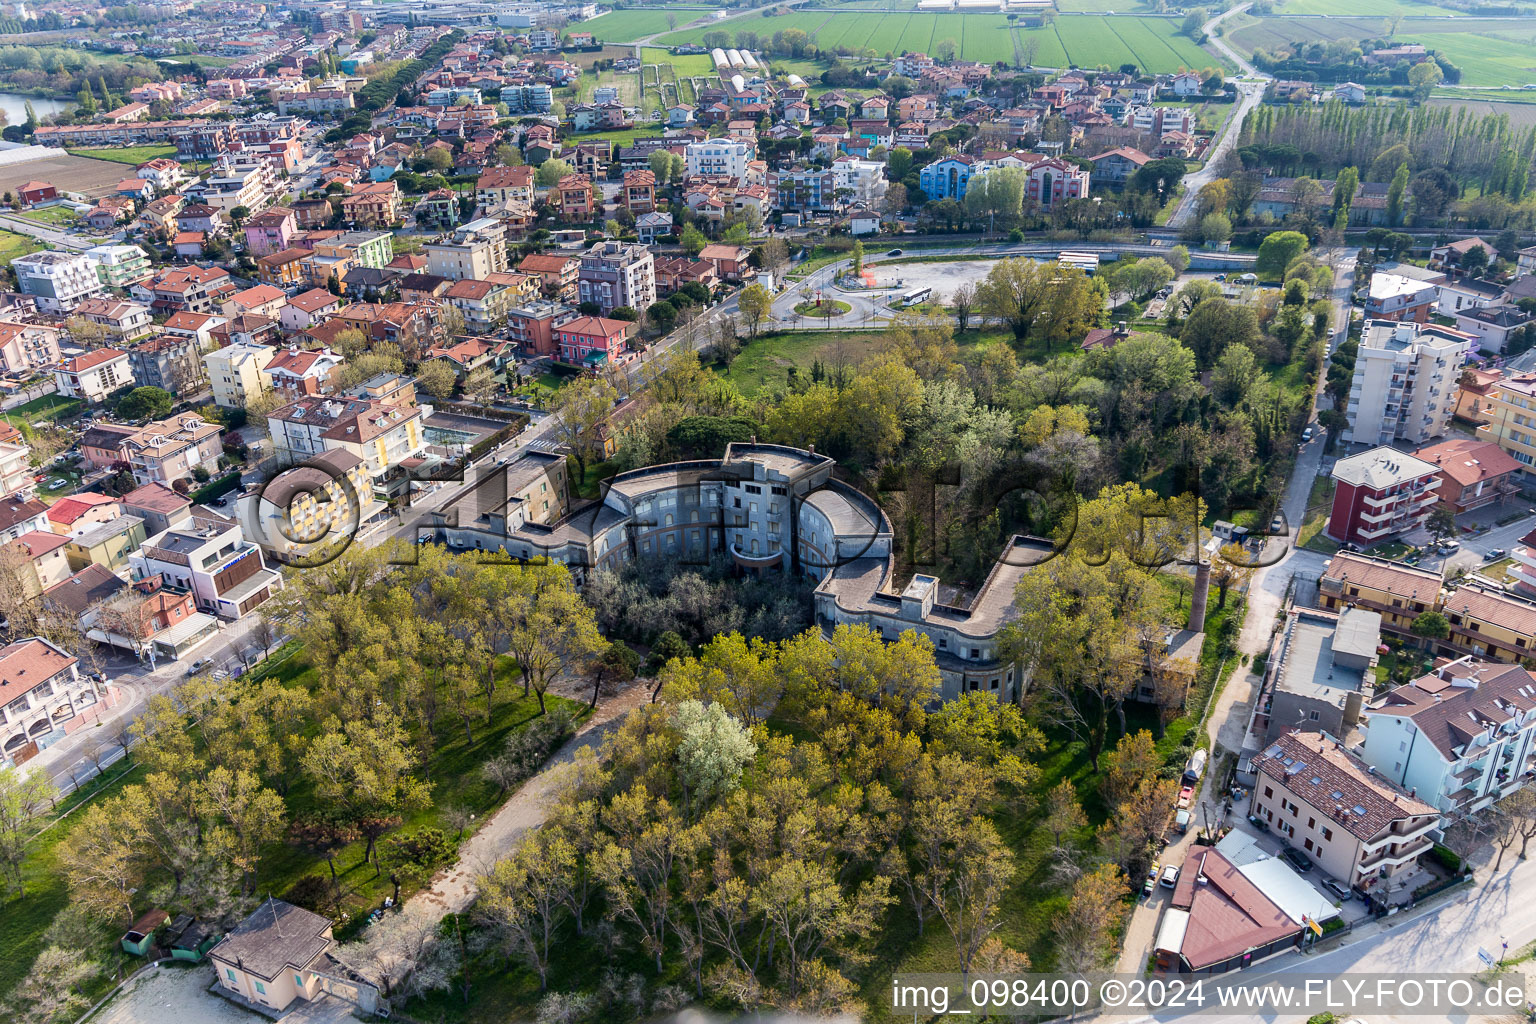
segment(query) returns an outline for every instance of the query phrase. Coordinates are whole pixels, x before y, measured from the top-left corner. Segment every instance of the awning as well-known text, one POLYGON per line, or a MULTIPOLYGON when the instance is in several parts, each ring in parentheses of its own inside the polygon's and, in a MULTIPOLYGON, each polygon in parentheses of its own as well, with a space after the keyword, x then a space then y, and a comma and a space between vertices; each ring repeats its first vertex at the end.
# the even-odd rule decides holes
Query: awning
POLYGON ((205 631, 216 631, 220 621, 214 616, 200 612, 195 612, 184 620, 154 635, 152 641, 170 649, 177 649, 184 643, 196 638, 205 631))
POLYGON ((219 594, 220 600, 237 606, 243 601, 259 592, 264 588, 278 584, 280 580, 280 574, 270 569, 262 569, 226 592, 219 594))
POLYGON ((1177 955, 1181 952, 1190 916, 1189 912, 1170 907, 1165 912, 1158 933, 1154 949, 1159 952, 1165 952, 1177 955))

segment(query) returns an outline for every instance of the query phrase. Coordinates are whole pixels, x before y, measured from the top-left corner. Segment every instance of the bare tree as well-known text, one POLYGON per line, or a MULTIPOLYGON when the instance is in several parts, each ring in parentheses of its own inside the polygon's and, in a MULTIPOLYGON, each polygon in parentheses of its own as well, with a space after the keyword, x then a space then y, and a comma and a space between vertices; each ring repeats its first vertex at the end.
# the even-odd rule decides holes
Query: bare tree
POLYGON ((109 637, 118 637, 128 642, 136 655, 142 659, 149 649, 154 614, 150 603, 144 599, 144 595, 132 589, 119 592, 97 604, 95 621, 96 627, 109 637))
POLYGON ((950 303, 956 318, 956 330, 961 331, 967 330, 971 316, 975 308, 976 300, 976 290, 974 284, 968 283, 963 283, 955 289, 950 298, 950 303))
POLYGON ((399 913, 386 915, 368 930, 360 941, 339 946, 335 951, 336 958, 389 996, 399 993, 414 998, 435 990, 446 990, 459 969, 458 943, 440 935, 439 916, 430 908, 420 904, 407 904, 399 913))

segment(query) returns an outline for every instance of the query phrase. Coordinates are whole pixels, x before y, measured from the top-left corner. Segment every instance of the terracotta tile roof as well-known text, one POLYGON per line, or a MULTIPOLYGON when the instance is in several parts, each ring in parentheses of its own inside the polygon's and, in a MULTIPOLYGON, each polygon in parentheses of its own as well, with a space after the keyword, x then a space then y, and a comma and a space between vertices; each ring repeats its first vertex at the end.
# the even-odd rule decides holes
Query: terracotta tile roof
POLYGON ((122 505, 168 514, 175 512, 190 505, 190 499, 159 483, 150 483, 134 489, 121 498, 122 505))
POLYGON ((1350 585, 1381 591, 1406 598, 1416 591, 1426 603, 1431 602, 1440 589, 1444 578, 1441 572, 1356 553, 1340 552, 1331 558, 1323 575, 1325 579, 1342 581, 1346 578, 1350 585))
POLYGON ((536 274, 549 273, 562 273, 575 264, 579 262, 576 257, 570 256, 539 254, 533 254, 523 258, 518 269, 536 274))
POLYGON ((82 492, 59 499, 49 508, 48 515, 49 521, 65 525, 71 524, 92 509, 104 505, 116 504, 117 499, 110 496, 93 492, 82 492))
POLYGON ((1466 438, 1449 440, 1417 450, 1414 456, 1438 467, 1442 475, 1464 487, 1474 485, 1482 481, 1499 478, 1520 470, 1522 465, 1495 443, 1466 438))
POLYGON ((496 286, 490 281, 474 279, 462 279, 454 282, 444 295, 449 298, 457 298, 475 300, 483 299, 492 294, 496 286))
POLYGON ((1319 733, 1286 733, 1253 759, 1254 771, 1273 779, 1283 788, 1323 812, 1333 811, 1334 820, 1359 839, 1369 841, 1397 820, 1405 817, 1435 814, 1435 809, 1371 770, 1368 765, 1319 733))
POLYGON ((69 542, 69 537, 51 532, 33 530, 23 534, 12 544, 22 550, 28 559, 36 559, 59 549, 69 542))
POLYGON ((482 189, 524 188, 532 185, 534 180, 534 171, 532 167, 523 166, 519 167, 497 167, 484 169, 477 181, 477 188, 482 189))
POLYGON ((77 660, 45 640, 30 638, 14 642, 0 649, 0 705, 8 703, 75 664, 77 660))
POLYGON ((323 288, 315 288, 299 294, 289 299, 287 305, 294 307, 305 313, 313 313, 331 304, 340 302, 339 298, 323 288))
POLYGON ((1462 614, 1477 620, 1502 627, 1524 637, 1536 638, 1536 602, 1532 602, 1474 584, 1466 584, 1449 590, 1443 602, 1444 613, 1448 616, 1462 614))
POLYGON ((126 352, 113 348, 101 348, 63 362, 62 366, 65 371, 75 373, 83 372, 95 367, 112 361, 120 357, 126 357, 126 352))
POLYGON ((591 316, 581 316, 557 327, 559 332, 602 337, 606 338, 627 331, 630 326, 630 322, 591 316))

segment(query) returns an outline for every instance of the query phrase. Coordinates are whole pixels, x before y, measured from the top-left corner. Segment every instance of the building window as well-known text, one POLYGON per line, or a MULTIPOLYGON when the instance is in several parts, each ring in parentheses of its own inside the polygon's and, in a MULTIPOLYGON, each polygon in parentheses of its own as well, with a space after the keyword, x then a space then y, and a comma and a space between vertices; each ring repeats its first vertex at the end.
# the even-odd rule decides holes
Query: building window
POLYGON ((264 995, 265 991, 264 984, 258 980, 254 982, 256 992, 264 995))
POLYGON ((1333 834, 1330 828, 1325 827, 1322 831, 1322 836, 1325 841, 1331 841, 1333 834))
POLYGON ((1271 786, 1266 786, 1264 790, 1264 794, 1266 798, 1273 798, 1273 790, 1271 786))
POLYGON ((229 981, 232 982, 236 981, 236 974, 234 968, 226 968, 226 974, 229 981))

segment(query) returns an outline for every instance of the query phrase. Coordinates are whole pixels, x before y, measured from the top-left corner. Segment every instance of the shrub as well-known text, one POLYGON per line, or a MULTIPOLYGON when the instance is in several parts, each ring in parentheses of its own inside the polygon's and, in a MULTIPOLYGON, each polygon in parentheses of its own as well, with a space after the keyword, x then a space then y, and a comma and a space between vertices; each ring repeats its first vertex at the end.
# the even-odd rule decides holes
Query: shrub
POLYGON ((1436 844, 1429 853, 1428 857, 1452 874, 1459 874, 1463 869, 1463 862, 1461 857, 1452 850, 1442 845, 1436 844))
POLYGON ((285 901, 316 913, 328 913, 328 909, 334 901, 334 895, 330 881, 325 877, 318 875, 306 875, 293 884, 282 896, 285 901))

